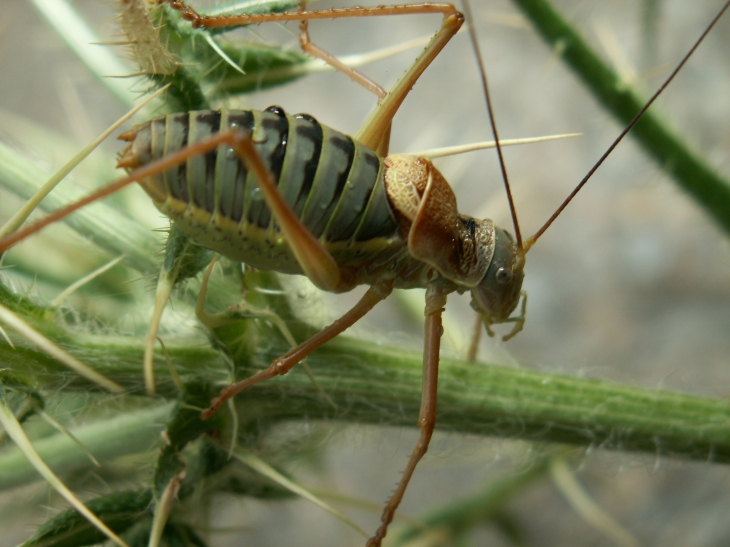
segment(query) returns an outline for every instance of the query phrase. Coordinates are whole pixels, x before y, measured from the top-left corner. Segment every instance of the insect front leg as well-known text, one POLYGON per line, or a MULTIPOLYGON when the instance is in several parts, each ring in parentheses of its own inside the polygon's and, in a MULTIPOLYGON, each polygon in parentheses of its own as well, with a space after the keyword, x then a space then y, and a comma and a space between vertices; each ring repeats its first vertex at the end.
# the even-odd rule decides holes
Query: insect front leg
POLYGON ((442 322, 442 313, 445 305, 448 292, 440 287, 430 286, 426 293, 424 354, 423 365, 423 388, 418 423, 421 433, 418 441, 409 459, 408 463, 396 488, 389 500, 383 512, 380 525, 375 534, 367 543, 367 547, 378 547, 387 533, 388 526, 392 521, 396 510, 401 502, 414 471, 418 463, 427 451, 435 427, 437 412, 437 398, 440 339, 443 333, 442 322))

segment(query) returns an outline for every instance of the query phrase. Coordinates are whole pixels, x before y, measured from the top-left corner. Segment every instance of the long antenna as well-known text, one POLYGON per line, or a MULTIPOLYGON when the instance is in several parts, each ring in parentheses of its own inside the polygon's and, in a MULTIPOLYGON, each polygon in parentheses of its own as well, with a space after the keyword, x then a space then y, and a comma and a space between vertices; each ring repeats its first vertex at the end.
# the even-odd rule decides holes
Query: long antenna
POLYGON ((517 248, 522 250, 523 244, 513 197, 511 191, 501 146, 496 125, 486 73, 478 42, 474 25, 474 20, 468 0, 462 0, 463 9, 467 19, 467 27, 474 52, 481 80, 493 135, 498 156, 503 179, 511 213, 515 234, 517 248))
POLYGON ((541 228, 525 242, 525 252, 531 248, 534 244, 557 218, 622 140, 670 83, 682 68, 701 43, 709 33, 730 5, 730 0, 727 1, 723 7, 669 76, 643 107, 635 116, 608 148, 596 163, 589 171, 576 187, 541 228))

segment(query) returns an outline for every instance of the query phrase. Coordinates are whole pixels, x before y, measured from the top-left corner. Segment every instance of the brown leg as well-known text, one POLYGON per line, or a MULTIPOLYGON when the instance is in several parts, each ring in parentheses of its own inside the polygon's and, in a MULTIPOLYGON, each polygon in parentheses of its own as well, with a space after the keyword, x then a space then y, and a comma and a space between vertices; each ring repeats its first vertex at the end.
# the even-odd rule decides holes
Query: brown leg
MULTIPOLYGON (((267 308, 257 308, 244 300, 227 311, 216 314, 211 314, 205 311, 205 304, 210 276, 218 256, 215 255, 204 274, 195 308, 195 315, 203 325, 211 331, 217 327, 236 322, 241 321, 240 312, 244 312, 253 317, 267 321, 279 330, 281 334, 291 347, 296 346, 296 342, 283 319, 274 312, 267 308)), ((306 361, 302 359, 301 364, 313 385, 333 408, 337 410, 337 405, 319 384, 306 361)))
POLYGON ((334 259, 324 247, 321 242, 312 235, 293 212, 280 193, 267 168, 255 149, 251 136, 239 131, 232 131, 222 135, 227 143, 243 160, 247 168, 254 176, 264 197, 265 201, 283 232, 293 254, 307 277, 319 288, 326 291, 335 291, 340 285, 340 271, 334 259))
MULTIPOLYGON (((442 26, 413 64, 381 101, 354 137, 361 143, 383 155, 387 155, 391 123, 395 114, 405 98, 420 76, 459 29, 463 23, 464 17, 453 5, 444 3, 432 3, 404 5, 365 7, 267 14, 247 14, 219 16, 204 16, 199 14, 180 0, 156 0, 160 3, 168 3, 173 8, 181 12, 183 18, 191 22, 194 27, 220 28, 267 22, 306 21, 317 19, 330 19, 395 15, 438 13, 443 15, 442 26)), ((341 70, 366 87, 369 80, 360 81, 353 74, 359 74, 348 67, 341 70)), ((328 62, 335 59, 322 51, 327 58, 319 57, 328 62)), ((340 69, 341 64, 329 63, 336 68, 340 69)))
MULTIPOLYGON (((312 56, 320 59, 334 68, 350 77, 354 81, 378 97, 378 104, 389 94, 381 86, 358 71, 346 65, 334 56, 312 43, 309 35, 307 19, 299 22, 300 34, 300 45, 303 51, 312 56)), ((375 144, 374 149, 379 155, 384 156, 388 154, 391 131, 391 123, 380 137, 378 142, 375 144)), ((300 0, 300 6, 299 13, 306 13, 306 0, 300 0)))
POLYGON ((475 316, 475 323, 473 327, 472 334, 469 347, 467 352, 466 359, 467 361, 472 362, 476 361, 482 329, 482 321, 480 316, 477 313, 475 316))
POLYGON ((421 433, 420 437, 411 455, 400 481, 385 508, 381 520, 381 524, 373 537, 368 540, 367 547, 379 547, 382 540, 387 534, 387 528, 393 518, 418 463, 427 451, 435 425, 437 413, 437 393, 440 338, 443 332, 442 325, 442 314, 446 301, 446 292, 439 288, 429 287, 426 294, 424 355, 423 368, 423 391, 418 423, 421 433))
POLYGON ((388 296, 392 291, 392 283, 371 286, 358 303, 343 316, 308 340, 281 357, 274 360, 268 368, 253 375, 248 378, 223 388, 219 396, 211 402, 211 406, 200 415, 203 420, 210 419, 226 401, 239 393, 244 389, 255 384, 279 375, 284 375, 307 356, 354 324, 373 308, 378 303, 388 296))
MULTIPOLYGON (((358 132, 353 136, 356 140, 380 152, 384 147, 387 153, 387 146, 382 145, 389 140, 392 120, 400 106, 421 75, 425 70, 457 32, 463 23, 463 15, 447 4, 451 10, 445 9, 441 12, 444 16, 441 28, 431 39, 424 50, 373 111, 358 132)), ((398 6, 404 8, 409 6, 398 6)))
MULTIPOLYGON (((388 93, 379 85, 358 71, 344 64, 335 57, 312 43, 309 35, 307 19, 299 22, 300 34, 300 46, 307 54, 320 59, 334 68, 350 77, 354 81, 369 91, 375 94, 381 101, 388 93)), ((300 3, 299 13, 303 13, 307 11, 306 0, 301 0, 300 3)))

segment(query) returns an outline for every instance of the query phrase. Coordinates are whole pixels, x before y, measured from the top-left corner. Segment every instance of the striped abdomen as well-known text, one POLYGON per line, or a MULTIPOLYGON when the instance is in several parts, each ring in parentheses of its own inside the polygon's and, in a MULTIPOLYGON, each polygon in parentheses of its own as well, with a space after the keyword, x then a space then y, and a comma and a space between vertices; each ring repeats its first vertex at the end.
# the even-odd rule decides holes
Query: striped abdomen
MULTIPOLYGON (((420 267, 408 258, 405 243, 399 234, 398 223, 384 188, 382 160, 372 151, 347 136, 320 124, 307 114, 287 115, 280 107, 271 107, 264 111, 221 110, 172 114, 135 128, 133 140, 124 153, 123 164, 141 166, 218 132, 239 127, 250 131, 257 151, 278 184, 280 192, 307 229, 323 242, 340 266, 358 270, 358 283, 371 283, 392 272, 410 277, 420 267)), ((156 206, 197 242, 230 258, 261 268, 287 273, 301 273, 261 194, 256 182, 230 148, 222 146, 214 152, 189 158, 186 162, 140 183, 155 202, 156 206)))

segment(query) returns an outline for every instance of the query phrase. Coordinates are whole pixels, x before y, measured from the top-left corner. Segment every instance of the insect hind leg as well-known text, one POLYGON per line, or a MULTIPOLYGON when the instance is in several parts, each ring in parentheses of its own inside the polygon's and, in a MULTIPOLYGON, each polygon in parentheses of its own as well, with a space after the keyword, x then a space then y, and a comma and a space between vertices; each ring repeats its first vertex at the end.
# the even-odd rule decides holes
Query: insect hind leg
POLYGON ((280 227, 297 262, 306 276, 319 288, 326 291, 336 292, 341 286, 341 277, 340 270, 334 259, 319 240, 314 237, 292 210, 279 191, 268 170, 255 148, 252 135, 248 132, 239 129, 220 134, 220 139, 231 147, 242 160, 257 182, 266 203, 280 227))
MULTIPOLYGON (((118 189, 119 185, 147 179, 148 183, 144 185, 145 190, 157 203, 164 203, 168 198, 167 191, 161 183, 150 178, 195 156, 211 152, 222 145, 227 146, 240 158, 257 183, 266 204, 274 216, 294 257, 305 275, 319 288, 326 291, 337 292, 342 290, 340 269, 334 259, 320 241, 314 237, 292 210, 281 194, 268 169, 256 150, 251 132, 243 128, 238 128, 220 132, 138 169, 129 177, 109 187, 118 189)), ((137 168, 136 161, 131 152, 122 157, 117 167, 137 168)), ((227 153, 224 147, 217 153, 222 154, 227 153)))
MULTIPOLYGON (((298 12, 206 16, 198 13, 181 0, 157 0, 158 3, 167 3, 172 8, 181 12, 183 18, 191 22, 194 27, 215 28, 226 28, 259 23, 297 21, 301 23, 317 19, 332 19, 397 15, 422 14, 441 14, 443 18, 441 27, 433 36, 423 51, 390 91, 385 95, 354 137, 359 142, 383 155, 387 154, 392 120, 403 101, 422 74, 459 29, 463 23, 464 17, 453 5, 446 3, 394 5, 390 6, 357 7, 309 11, 303 11, 302 5, 298 12)), ((348 67, 344 67, 331 56, 320 58, 349 75, 367 88, 369 80, 363 76, 364 82, 354 76, 360 74, 348 67)), ((302 41, 308 42, 305 23, 302 41)))

